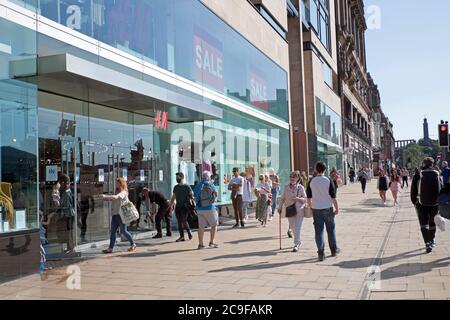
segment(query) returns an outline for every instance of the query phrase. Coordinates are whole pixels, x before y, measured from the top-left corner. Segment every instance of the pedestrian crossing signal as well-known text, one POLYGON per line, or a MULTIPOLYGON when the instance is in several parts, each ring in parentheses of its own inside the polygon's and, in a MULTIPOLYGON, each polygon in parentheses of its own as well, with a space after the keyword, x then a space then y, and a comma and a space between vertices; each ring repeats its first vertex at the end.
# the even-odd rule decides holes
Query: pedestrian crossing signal
POLYGON ((439 143, 440 147, 449 147, 449 131, 448 124, 439 124, 439 143))

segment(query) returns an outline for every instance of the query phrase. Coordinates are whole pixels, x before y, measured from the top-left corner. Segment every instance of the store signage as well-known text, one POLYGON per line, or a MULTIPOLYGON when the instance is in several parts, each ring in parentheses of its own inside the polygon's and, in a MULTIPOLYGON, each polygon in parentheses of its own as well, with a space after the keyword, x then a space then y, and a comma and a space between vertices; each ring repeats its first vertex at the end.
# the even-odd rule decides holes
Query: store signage
POLYGON ((46 166, 46 181, 49 182, 54 182, 58 181, 58 167, 55 165, 48 165, 50 166, 46 166))
POLYGON ((154 124, 155 128, 160 129, 168 129, 168 126, 169 116, 168 112, 158 111, 157 110, 155 117, 154 124))
POLYGON ((195 79, 201 83, 209 85, 221 91, 225 90, 224 89, 223 64, 223 47, 222 42, 201 29, 195 25, 194 30, 193 44, 194 50, 194 60, 195 58, 194 69, 195 79))
POLYGON ((98 169, 98 181, 101 183, 105 182, 104 181, 104 169, 98 169))
POLYGON ((15 213, 15 229, 19 230, 20 229, 26 229, 26 210, 16 210, 15 213))
POLYGON ((249 78, 250 86, 250 97, 251 103, 255 106, 259 108, 267 111, 269 106, 268 103, 267 85, 267 81, 265 76, 262 72, 257 70, 254 67, 250 74, 250 80, 249 78))

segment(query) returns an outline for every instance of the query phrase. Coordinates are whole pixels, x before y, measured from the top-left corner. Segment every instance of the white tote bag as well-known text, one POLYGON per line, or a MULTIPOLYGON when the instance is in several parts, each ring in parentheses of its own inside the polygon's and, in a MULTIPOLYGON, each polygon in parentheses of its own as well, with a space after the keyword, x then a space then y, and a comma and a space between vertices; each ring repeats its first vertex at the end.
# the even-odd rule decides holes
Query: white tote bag
POLYGON ((122 205, 120 209, 120 215, 122 222, 126 225, 130 224, 130 223, 139 219, 139 213, 138 211, 132 202, 127 199, 122 205))
POLYGON ((307 218, 313 218, 313 212, 312 208, 308 207, 309 206, 305 206, 304 209, 304 217, 307 218))

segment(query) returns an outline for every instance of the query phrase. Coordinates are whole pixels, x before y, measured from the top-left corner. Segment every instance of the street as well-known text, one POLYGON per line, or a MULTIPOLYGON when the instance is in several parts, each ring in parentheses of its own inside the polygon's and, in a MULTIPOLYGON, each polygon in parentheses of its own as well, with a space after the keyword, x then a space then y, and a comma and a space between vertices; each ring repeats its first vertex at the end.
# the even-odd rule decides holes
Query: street
POLYGON ((232 229, 233 220, 219 230, 218 237, 219 248, 197 250, 197 234, 191 242, 175 243, 176 236, 155 240, 139 240, 137 252, 126 253, 127 244, 117 246, 118 251, 110 256, 97 255, 93 258, 76 264, 79 268, 81 289, 71 287, 71 275, 66 273, 67 267, 56 268, 48 272, 43 278, 38 274, 0 285, 0 299, 115 299, 119 300, 138 299, 221 299, 229 300, 269 299, 450 299, 450 233, 437 231, 437 246, 432 253, 426 254, 415 212, 409 200, 409 191, 400 192, 400 205, 394 208, 390 193, 387 207, 381 206, 376 187, 376 181, 372 180, 365 195, 361 193, 359 183, 339 188, 338 196, 341 212, 336 219, 337 238, 341 253, 334 259, 327 248, 325 262, 318 262, 317 257, 312 219, 305 219, 302 230, 302 245, 298 253, 292 253, 291 240, 286 236, 287 220, 282 221, 282 250, 279 250, 278 229, 278 216, 264 228, 260 227, 253 215, 245 229, 232 229), (379 267, 381 272, 368 276, 369 266, 379 267), (369 278, 376 282, 367 282, 369 278))

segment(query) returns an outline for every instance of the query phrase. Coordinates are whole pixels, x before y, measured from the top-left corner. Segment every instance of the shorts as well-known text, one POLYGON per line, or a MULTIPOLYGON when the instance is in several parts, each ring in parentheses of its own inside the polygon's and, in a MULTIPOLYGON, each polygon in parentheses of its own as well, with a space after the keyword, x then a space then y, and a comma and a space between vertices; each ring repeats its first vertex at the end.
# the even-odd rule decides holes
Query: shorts
POLYGON ((214 227, 218 225, 219 219, 218 214, 216 210, 207 210, 203 211, 199 210, 197 211, 199 226, 199 228, 203 228, 203 229, 209 226, 210 227, 214 227))

